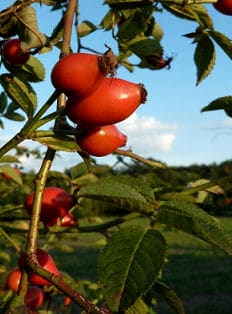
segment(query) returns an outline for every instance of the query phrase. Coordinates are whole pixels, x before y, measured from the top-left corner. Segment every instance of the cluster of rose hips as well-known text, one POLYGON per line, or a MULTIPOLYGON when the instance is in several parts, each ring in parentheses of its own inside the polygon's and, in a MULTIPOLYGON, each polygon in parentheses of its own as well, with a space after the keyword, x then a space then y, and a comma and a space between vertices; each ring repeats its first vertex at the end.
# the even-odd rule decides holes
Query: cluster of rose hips
POLYGON ((69 119, 77 125, 76 134, 76 142, 84 151, 93 156, 104 156, 113 152, 118 148, 126 144, 127 137, 118 130, 115 124, 124 120, 132 114, 141 103, 145 102, 146 98, 146 91, 142 84, 137 84, 118 78, 112 77, 112 70, 108 72, 107 65, 109 62, 107 54, 102 56, 94 54, 80 53, 74 53, 61 58, 54 67, 51 74, 51 81, 56 89, 66 94, 68 98, 66 105, 66 113, 69 119))
MULTIPOLYGON (((44 288, 51 285, 51 283, 33 272, 29 274, 28 284, 29 283, 28 287, 27 292, 24 299, 24 304, 31 310, 38 308, 43 304, 46 298, 44 288)), ((19 259, 18 263, 18 267, 15 268, 10 271, 7 278, 6 289, 11 289, 13 292, 18 293, 20 283, 25 263, 25 257, 22 255, 19 259)), ((37 260, 40 266, 51 273, 55 274, 55 275, 59 276, 61 275, 53 259, 50 254, 45 251, 41 249, 37 249, 36 254, 37 260)), ((65 296, 64 303, 67 306, 67 301, 65 296)))

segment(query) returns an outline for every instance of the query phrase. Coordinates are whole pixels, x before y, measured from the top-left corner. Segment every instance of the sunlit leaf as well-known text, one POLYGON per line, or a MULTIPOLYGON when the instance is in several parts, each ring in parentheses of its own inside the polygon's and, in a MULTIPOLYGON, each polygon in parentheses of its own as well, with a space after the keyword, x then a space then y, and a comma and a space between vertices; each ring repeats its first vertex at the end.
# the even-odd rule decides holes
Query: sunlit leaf
POLYGON ((18 34, 21 40, 21 46, 24 52, 25 51, 34 48, 38 48, 43 46, 46 44, 47 40, 46 36, 42 33, 39 30, 39 28, 37 22, 36 10, 31 6, 25 6, 14 14, 14 22, 16 26, 17 24, 18 34))
POLYGON ((74 139, 72 139, 67 136, 57 136, 53 135, 55 136, 43 137, 37 137, 35 140, 48 147, 55 150, 59 150, 68 152, 72 152, 81 151, 80 147, 77 144, 74 139))
POLYGON ((189 4, 184 5, 180 4, 162 4, 164 8, 177 17, 192 20, 198 22, 199 25, 203 28, 209 28, 209 29, 213 28, 213 22, 206 9, 204 5, 199 4, 195 4, 187 5, 189 4))
POLYGON ((105 29, 106 30, 110 30, 112 28, 113 24, 113 11, 111 10, 109 10, 105 16, 103 18, 99 25, 99 27, 101 27, 105 29))
POLYGON ((78 197, 85 197, 85 198, 101 200, 115 205, 126 210, 132 210, 142 212, 153 212, 154 208, 153 204, 149 202, 145 195, 140 192, 139 187, 135 188, 125 182, 124 183, 117 180, 113 177, 107 177, 105 178, 101 178, 98 182, 81 187, 77 194, 78 197))
POLYGON ((19 184, 22 185, 23 182, 22 181, 21 175, 16 171, 15 170, 15 169, 7 165, 3 165, 5 166, 0 166, 0 173, 4 173, 10 176, 12 179, 13 180, 19 184))
POLYGON ((201 113, 202 112, 217 110, 224 110, 228 116, 232 117, 232 96, 224 96, 226 97, 221 97, 216 99, 211 102, 206 106, 201 109, 201 113))
POLYGON ((17 157, 10 155, 5 155, 0 158, 0 163, 6 163, 10 162, 8 163, 15 162, 19 162, 19 159, 17 157))
POLYGON ((141 297, 137 299, 136 302, 125 311, 125 314, 149 314, 149 309, 148 307, 141 297))
POLYGON ((97 27, 91 22, 86 20, 82 22, 81 22, 79 26, 78 27, 78 33, 79 37, 83 37, 95 31, 96 29, 97 31, 97 27))
POLYGON ((132 225, 134 226, 125 227, 113 234, 104 248, 100 256, 98 264, 98 276, 101 289, 105 300, 111 311, 119 312, 127 309, 135 303, 137 299, 149 290, 153 284, 163 266, 166 252, 166 243, 162 235, 157 231, 148 229, 140 225, 132 225))
POLYGON ((229 238, 225 235, 217 221, 210 215, 202 209, 191 203, 186 202, 178 200, 171 200, 163 203, 158 211, 157 219, 161 223, 176 228, 193 235, 219 248, 228 254, 232 256, 232 244, 229 238))
POLYGON ((163 31, 160 25, 156 22, 155 22, 152 34, 155 39, 160 42, 163 37, 163 31))

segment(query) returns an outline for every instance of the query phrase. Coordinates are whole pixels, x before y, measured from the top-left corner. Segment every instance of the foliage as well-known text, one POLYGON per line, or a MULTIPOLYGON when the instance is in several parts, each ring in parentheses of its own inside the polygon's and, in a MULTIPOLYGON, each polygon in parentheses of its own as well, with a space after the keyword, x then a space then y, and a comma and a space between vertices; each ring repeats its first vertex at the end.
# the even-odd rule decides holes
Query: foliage
MULTIPOLYGON (((0 148, 0 172, 3 178, 1 183, 0 232, 1 245, 4 249, 0 255, 0 259, 6 262, 11 262, 11 257, 8 253, 9 246, 13 247, 19 255, 25 253, 25 264, 18 294, 14 294, 7 288, 0 293, 0 313, 31 312, 23 302, 28 288, 28 274, 32 271, 49 281, 53 286, 43 288, 46 293, 47 301, 39 311, 49 307, 52 299, 63 294, 67 295, 87 313, 109 314, 114 313, 154 313, 154 309, 149 293, 153 290, 162 296, 176 313, 184 314, 184 308, 175 292, 162 281, 165 261, 167 257, 168 247, 163 232, 158 226, 180 230, 204 241, 231 256, 231 239, 222 229, 219 223, 205 210, 204 206, 209 198, 223 195, 227 185, 231 183, 231 176, 206 176, 208 169, 201 168, 201 176, 195 169, 181 169, 181 174, 174 176, 175 169, 169 169, 161 163, 137 155, 130 151, 116 150, 121 163, 124 155, 136 160, 127 170, 121 170, 120 174, 108 166, 102 167, 96 165, 89 155, 80 148, 75 139, 78 131, 68 124, 65 111, 66 99, 60 90, 52 91, 47 101, 41 106, 33 85, 45 80, 45 70, 43 65, 35 55, 39 53, 49 53, 54 45, 61 51, 61 56, 71 53, 69 45, 75 16, 76 31, 78 39, 78 53, 84 49, 95 51, 92 47, 82 47, 82 38, 100 31, 112 31, 112 39, 116 40, 119 49, 115 57, 110 48, 101 57, 101 66, 121 65, 131 71, 136 67, 157 70, 170 66, 172 58, 165 59, 162 39, 165 33, 155 19, 156 14, 166 10, 177 17, 196 22, 196 30, 183 36, 192 39, 195 45, 194 60, 197 70, 196 85, 212 73, 216 57, 215 42, 231 59, 232 43, 226 36, 214 29, 213 22, 202 2, 164 1, 159 3, 148 0, 107 0, 103 3, 109 8, 107 13, 100 21, 98 25, 86 20, 78 23, 77 0, 37 0, 49 10, 60 10, 61 16, 51 35, 41 33, 37 23, 37 13, 31 0, 15 2, 0 13, 0 35, 3 39, 2 44, 10 37, 17 35, 21 41, 22 52, 30 51, 31 57, 23 66, 15 66, 8 63, 2 54, 2 63, 6 71, 0 77, 2 89, 0 96, 1 127, 4 128, 5 118, 24 123, 21 130, 0 148), (52 274, 39 264, 35 253, 38 247, 48 248, 49 246, 68 251, 72 250, 72 239, 76 240, 83 234, 98 233, 105 236, 96 267, 98 283, 84 282, 76 282, 69 274, 62 272, 61 276, 52 274), (40 215, 44 186, 57 186, 63 188, 75 197, 75 204, 70 210, 78 223, 71 226, 62 226, 60 220, 51 227, 44 227, 40 222, 40 215), (63 173, 50 171, 54 158, 58 151, 75 152, 82 156, 83 162, 63 173), (23 154, 42 159, 40 169, 34 174, 20 174, 11 166, 19 163, 19 157, 23 154), (34 141, 46 147, 45 157, 39 151, 31 151, 20 145, 25 139, 34 141), (35 192, 32 214, 30 217, 24 207, 24 199, 31 191, 35 192), (82 216, 92 220, 95 224, 79 225, 78 220, 82 216), (101 216, 107 212, 115 213, 107 221, 103 221, 101 216), (135 221, 138 217, 146 219, 146 225, 137 225, 135 221), (50 107, 57 100, 57 109, 51 112, 50 107), (135 55, 139 60, 138 64, 132 64, 132 60, 135 55), (51 131, 47 124, 51 122, 55 123, 51 131), (147 180, 141 180, 145 171, 147 180), (63 240, 69 240, 68 246, 64 244, 63 240), (8 153, 15 149, 14 156, 8 153)), ((231 117, 231 95, 213 101, 201 111, 222 109, 231 117)), ((6 284, 8 270, 5 266, 3 270, 6 284)), ((110 68, 110 76, 114 77, 114 67, 110 68)))

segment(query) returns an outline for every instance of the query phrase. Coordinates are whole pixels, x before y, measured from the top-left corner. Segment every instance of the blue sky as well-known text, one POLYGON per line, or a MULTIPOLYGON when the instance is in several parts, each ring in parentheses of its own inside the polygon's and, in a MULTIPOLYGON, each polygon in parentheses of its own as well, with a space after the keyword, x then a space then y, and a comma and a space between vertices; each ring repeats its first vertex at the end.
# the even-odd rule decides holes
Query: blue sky
MULTIPOLYGON (((127 148, 131 148, 134 152, 146 157, 151 157, 171 165, 187 165, 195 163, 204 164, 223 161, 231 158, 230 138, 232 134, 231 128, 232 124, 231 119, 222 111, 217 111, 205 113, 200 113, 200 109, 216 98, 232 94, 232 78, 231 74, 232 66, 231 61, 217 45, 216 48, 217 55, 215 67, 212 74, 196 87, 196 70, 193 60, 195 45, 182 35, 195 30, 196 23, 174 17, 169 12, 162 14, 156 14, 156 18, 164 31, 162 42, 166 56, 175 56, 170 70, 166 69, 156 71, 137 69, 132 73, 121 67, 117 70, 117 77, 138 83, 143 83, 148 91, 147 103, 141 105, 134 115, 118 125, 119 129, 128 136, 127 148)), ((33 85, 39 96, 39 104, 43 103, 53 90, 50 80, 50 72, 59 56, 59 52, 55 47, 50 54, 39 55, 38 57, 46 66, 46 78, 45 82, 33 85)), ((80 21, 86 19, 98 24, 107 10, 107 6, 102 5, 103 1, 79 0, 80 21)), ((84 44, 100 52, 105 52, 104 43, 108 44, 117 54, 117 47, 109 32, 98 31, 82 40, 84 44)), ((227 37, 232 38, 231 21, 232 17, 220 14, 209 3, 206 7, 214 21, 215 29, 227 35, 227 37)), ((60 13, 56 12, 50 12, 47 6, 40 7, 37 3, 38 23, 42 32, 49 34, 60 13)), ((80 162, 80 158, 74 153, 63 153, 60 158, 56 158, 53 169, 60 170, 80 162)), ((1 143, 11 136, 22 125, 5 121, 5 129, 1 131, 1 143)), ((37 167, 39 162, 29 158, 22 160, 26 169, 37 167)), ((109 156, 96 159, 100 163, 114 163, 114 158, 109 156)), ((1 0, 0 9, 4 8, 9 1, 1 0)), ((71 48, 76 49, 76 39, 74 34, 71 48)))

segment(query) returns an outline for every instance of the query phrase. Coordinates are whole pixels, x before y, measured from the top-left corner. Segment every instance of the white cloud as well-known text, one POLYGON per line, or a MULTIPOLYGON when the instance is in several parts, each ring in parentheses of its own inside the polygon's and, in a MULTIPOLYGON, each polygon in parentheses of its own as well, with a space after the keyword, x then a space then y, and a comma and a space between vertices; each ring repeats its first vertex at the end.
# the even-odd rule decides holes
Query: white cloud
MULTIPOLYGON (((134 153, 139 154, 144 157, 153 156, 158 153, 163 153, 170 152, 173 146, 179 126, 175 124, 166 123, 159 121, 152 116, 139 116, 135 113, 125 120, 117 125, 120 131, 127 135, 128 139, 126 149, 132 149, 134 153)), ((52 166, 52 170, 57 170, 62 171, 82 161, 77 153, 72 153, 58 152, 58 155, 55 159, 52 166)), ((22 166, 25 171, 32 170, 38 171, 41 165, 42 160, 38 159, 30 155, 29 157, 23 156, 19 158, 22 166)), ((31 149, 40 148, 43 152, 46 150, 45 146, 40 146, 38 143, 30 141, 25 141, 19 145, 25 146, 31 149)), ((98 163, 114 164, 116 158, 112 155, 96 158, 98 163)), ((4 138, 1 138, 1 143, 4 138)))
POLYGON ((117 125, 121 132, 122 132, 128 136, 127 144, 134 152, 147 155, 151 155, 156 152, 169 152, 172 148, 173 143, 176 137, 176 133, 179 127, 174 124, 164 123, 155 119, 154 117, 150 116, 139 116, 135 113, 127 119, 117 125))

